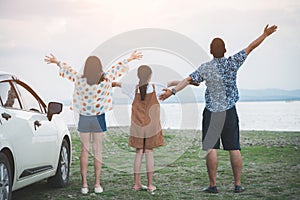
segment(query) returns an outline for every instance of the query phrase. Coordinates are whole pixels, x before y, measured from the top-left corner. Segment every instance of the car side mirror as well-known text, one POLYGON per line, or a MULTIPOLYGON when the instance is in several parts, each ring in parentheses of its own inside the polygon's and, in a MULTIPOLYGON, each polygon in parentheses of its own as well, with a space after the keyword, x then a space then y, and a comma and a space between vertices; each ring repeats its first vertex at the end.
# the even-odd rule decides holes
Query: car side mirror
POLYGON ((54 102, 49 102, 48 107, 47 117, 49 120, 50 121, 52 120, 52 116, 55 114, 59 114, 62 111, 63 105, 62 103, 54 102))

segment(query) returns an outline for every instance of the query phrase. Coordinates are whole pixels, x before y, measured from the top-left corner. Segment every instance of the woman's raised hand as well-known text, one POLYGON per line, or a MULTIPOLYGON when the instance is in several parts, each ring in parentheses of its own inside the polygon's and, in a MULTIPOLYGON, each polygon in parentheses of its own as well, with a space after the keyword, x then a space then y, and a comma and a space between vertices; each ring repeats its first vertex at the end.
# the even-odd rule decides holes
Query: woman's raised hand
POLYGON ((60 63, 56 57, 52 54, 49 55, 51 56, 45 56, 44 61, 48 64, 54 63, 58 65, 58 67, 60 63))
POLYGON ((135 50, 130 56, 127 60, 128 60, 128 62, 132 61, 133 60, 139 60, 143 57, 142 52, 139 52, 135 50))

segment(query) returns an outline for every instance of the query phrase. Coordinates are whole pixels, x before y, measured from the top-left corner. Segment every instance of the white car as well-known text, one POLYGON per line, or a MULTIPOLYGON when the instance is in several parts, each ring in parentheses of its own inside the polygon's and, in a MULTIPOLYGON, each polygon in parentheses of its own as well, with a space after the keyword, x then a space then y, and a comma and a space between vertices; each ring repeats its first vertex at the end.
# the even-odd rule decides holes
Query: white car
POLYGON ((62 111, 62 103, 50 102, 47 106, 43 101, 28 85, 18 79, 14 75, 0 71, 0 200, 11 200, 13 191, 28 185, 47 178, 49 184, 55 187, 64 187, 68 185, 71 156, 71 137, 66 125, 58 114, 62 111))

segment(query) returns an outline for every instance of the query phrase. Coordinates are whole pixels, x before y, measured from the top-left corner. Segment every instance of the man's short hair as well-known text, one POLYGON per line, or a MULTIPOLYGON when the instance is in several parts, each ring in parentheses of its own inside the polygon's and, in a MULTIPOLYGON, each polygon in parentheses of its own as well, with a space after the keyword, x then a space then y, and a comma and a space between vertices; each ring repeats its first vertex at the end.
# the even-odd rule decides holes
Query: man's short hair
POLYGON ((214 38, 211 43, 210 46, 210 51, 212 55, 216 58, 219 58, 224 57, 224 53, 226 52, 225 45, 224 41, 220 38, 214 38))

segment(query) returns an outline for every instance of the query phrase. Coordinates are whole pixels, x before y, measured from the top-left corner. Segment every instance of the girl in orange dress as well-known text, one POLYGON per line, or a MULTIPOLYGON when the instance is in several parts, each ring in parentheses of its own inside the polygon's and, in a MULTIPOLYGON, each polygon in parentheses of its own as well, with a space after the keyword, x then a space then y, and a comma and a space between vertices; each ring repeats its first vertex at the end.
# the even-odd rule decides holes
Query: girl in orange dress
POLYGON ((138 69, 137 75, 139 79, 139 84, 127 84, 118 82, 114 83, 116 87, 122 87, 122 92, 133 98, 132 106, 131 121, 130 132, 129 145, 136 148, 136 154, 134 162, 134 183, 133 190, 135 191, 143 189, 147 189, 153 195, 156 188, 152 183, 154 171, 154 164, 153 149, 164 145, 164 140, 160 120, 160 105, 157 97, 159 96, 163 88, 176 85, 180 81, 173 81, 166 84, 158 84, 150 83, 152 72, 151 68, 147 65, 141 65, 138 69), (146 158, 146 167, 148 182, 147 186, 142 185, 140 179, 140 169, 144 153, 146 158))

